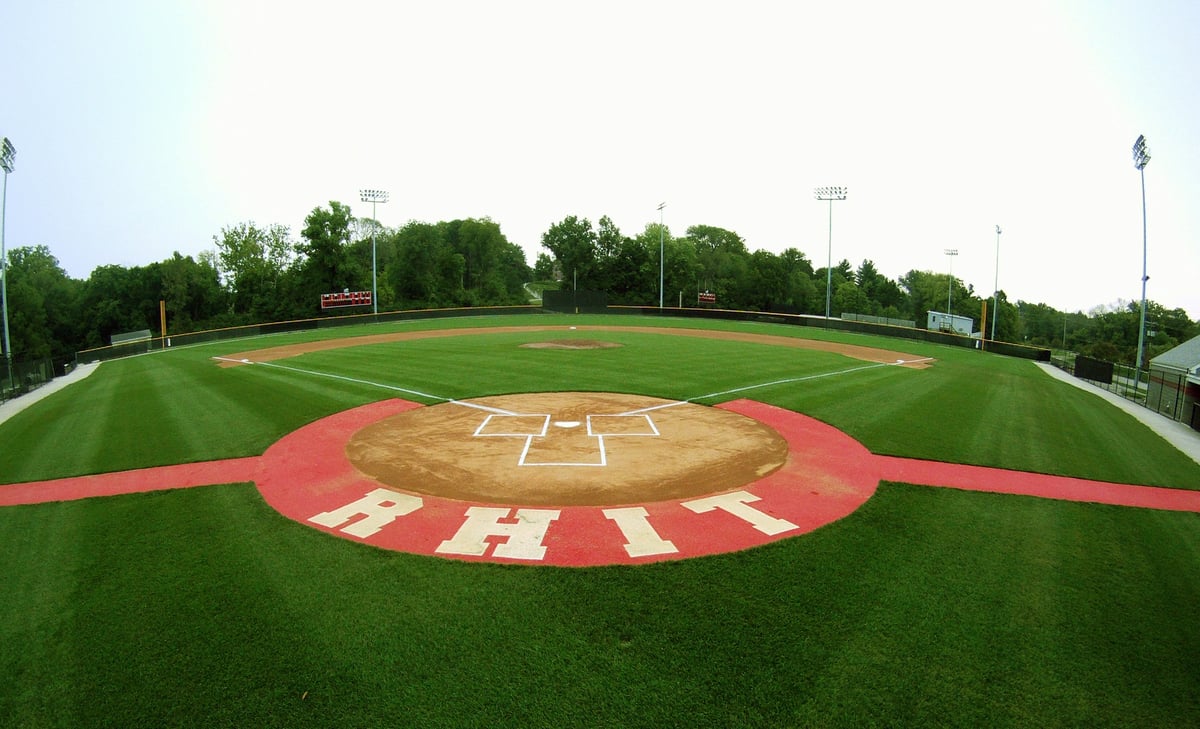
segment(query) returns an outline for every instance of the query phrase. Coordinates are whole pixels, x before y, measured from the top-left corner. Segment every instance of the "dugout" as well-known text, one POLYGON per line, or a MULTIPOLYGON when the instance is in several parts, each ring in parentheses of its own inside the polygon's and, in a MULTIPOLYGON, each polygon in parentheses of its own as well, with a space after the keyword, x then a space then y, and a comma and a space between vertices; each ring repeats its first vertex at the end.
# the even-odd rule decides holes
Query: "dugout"
POLYGON ((1187 424, 1194 429, 1200 430, 1200 337, 1196 337, 1150 360, 1146 406, 1161 414, 1187 424))

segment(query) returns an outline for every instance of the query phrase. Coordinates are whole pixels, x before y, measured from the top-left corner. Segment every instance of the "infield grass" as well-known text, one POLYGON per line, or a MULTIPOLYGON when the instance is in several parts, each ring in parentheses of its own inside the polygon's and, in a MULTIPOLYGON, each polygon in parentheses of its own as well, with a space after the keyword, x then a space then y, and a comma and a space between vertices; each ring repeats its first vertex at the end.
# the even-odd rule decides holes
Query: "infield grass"
MULTIPOLYGON (((741 553, 637 567, 573 569, 478 564, 392 553, 328 536, 276 514, 247 483, 0 509, 0 724, 7 726, 871 726, 1179 726, 1200 724, 1200 627, 1200 515, 889 484, 849 517, 809 534, 741 553)), ((1200 468, 1134 420, 1099 399, 1049 378, 1029 362, 918 343, 758 325, 686 321, 686 325, 850 341, 938 358, 930 370, 874 367, 836 355, 790 348, 637 332, 569 332, 570 323, 673 323, 629 317, 498 317, 496 324, 562 325, 562 335, 618 341, 621 348, 579 351, 522 349, 519 344, 551 336, 493 334, 399 342, 308 354, 269 365, 217 368, 209 357, 252 348, 243 342, 199 346, 115 362, 0 426, 0 483, 257 454, 283 435, 329 413, 399 394, 384 385, 455 398, 525 391, 606 390, 684 399, 787 378, 794 382, 700 400, 704 405, 743 396, 804 412, 841 428, 876 452, 1182 488, 1200 487, 1200 468)), ((364 328, 362 332, 481 325, 477 319, 364 328)), ((262 347, 302 340, 310 334, 263 339, 262 347)))

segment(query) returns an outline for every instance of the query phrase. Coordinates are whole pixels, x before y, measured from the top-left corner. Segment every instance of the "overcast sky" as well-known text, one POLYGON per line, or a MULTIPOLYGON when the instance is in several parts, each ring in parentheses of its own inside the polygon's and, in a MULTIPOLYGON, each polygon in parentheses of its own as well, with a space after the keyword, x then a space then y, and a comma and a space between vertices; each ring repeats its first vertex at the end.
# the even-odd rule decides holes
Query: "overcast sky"
POLYGON ((309 211, 334 199, 369 217, 359 188, 385 188, 392 199, 377 210, 383 225, 489 216, 534 262, 544 230, 567 216, 609 217, 631 237, 658 220, 658 203, 673 235, 699 223, 735 230, 752 250, 797 247, 821 268, 828 255, 829 204, 813 200, 814 186, 846 185, 849 199, 833 204, 832 260, 871 261, 891 279, 915 269, 952 273, 985 297, 993 292, 999 235, 999 286, 1010 298, 1075 311, 1141 298, 1142 190, 1130 147, 1145 133, 1153 158, 1145 170, 1149 237, 1149 298, 1200 319, 1200 7, 1196 2, 730 2, 262 2, 238 0, 76 2, 7 0, 0 15, 0 130, 19 150, 7 190, 6 247, 47 245, 71 277, 84 279, 100 264, 135 266, 210 249, 222 227, 244 221, 288 224, 296 238, 309 211))

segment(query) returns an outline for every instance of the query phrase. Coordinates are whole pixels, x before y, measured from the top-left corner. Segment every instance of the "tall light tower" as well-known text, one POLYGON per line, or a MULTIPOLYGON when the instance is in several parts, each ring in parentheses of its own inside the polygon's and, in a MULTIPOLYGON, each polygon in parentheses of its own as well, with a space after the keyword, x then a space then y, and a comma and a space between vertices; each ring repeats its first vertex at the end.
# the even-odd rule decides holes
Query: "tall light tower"
POLYGON ((0 308, 3 312, 3 343, 10 390, 14 388, 12 354, 9 329, 7 306, 7 260, 6 247, 4 241, 4 232, 6 205, 7 175, 12 172, 16 151, 9 139, 5 136, 0 144, 0 166, 4 171, 3 193, 0 199, 0 308))
POLYGON ((659 309, 663 308, 664 268, 664 238, 663 211, 667 202, 663 201, 657 208, 660 213, 660 294, 659 309))
MULTIPOLYGON (((944 249, 944 253, 949 257, 949 270, 948 295, 947 314, 952 317, 952 286, 953 282, 952 269, 953 257, 958 255, 958 249, 944 249)), ((953 330, 953 325, 951 322, 951 327, 953 330)))
POLYGON ((994 342, 996 338, 996 316, 998 309, 998 276, 1000 236, 1002 232, 1000 226, 996 224, 995 228, 996 234, 996 262, 994 288, 994 300, 992 314, 991 338, 994 342))
POLYGON ((829 218, 827 256, 827 289, 825 315, 827 325, 831 314, 831 252, 832 230, 832 202, 836 200, 846 200, 848 189, 844 187, 818 187, 813 190, 817 200, 829 201, 829 218))
POLYGON ((373 313, 377 315, 378 309, 376 259, 376 231, 378 224, 375 211, 377 203, 387 203, 390 195, 387 191, 371 189, 360 189, 360 201, 372 203, 372 293, 373 313))
POLYGON ((1147 239, 1146 206, 1144 168, 1150 160, 1150 156, 1144 135, 1139 135, 1133 147, 1133 161, 1141 176, 1143 219, 1143 266, 1140 321, 1137 353, 1136 372, 1140 388, 1140 371, 1143 365, 1145 324, 1146 318, 1146 287, 1148 279, 1147 270, 1147 239))

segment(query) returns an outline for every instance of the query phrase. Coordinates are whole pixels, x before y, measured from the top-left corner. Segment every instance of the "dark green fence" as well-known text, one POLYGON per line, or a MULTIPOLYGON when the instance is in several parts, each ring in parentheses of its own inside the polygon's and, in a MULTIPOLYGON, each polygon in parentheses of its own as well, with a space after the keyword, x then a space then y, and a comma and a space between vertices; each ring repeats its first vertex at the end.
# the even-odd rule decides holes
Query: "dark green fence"
POLYGON ((982 340, 956 334, 869 322, 847 320, 811 315, 712 309, 641 307, 618 307, 609 307, 608 312, 686 318, 697 318, 768 322, 869 334, 929 342, 965 348, 982 349, 995 353, 1040 361, 1050 361, 1050 350, 1005 342, 982 340))
POLYGON ((544 290, 542 306, 544 310, 560 313, 604 313, 608 311, 607 296, 605 292, 587 290, 544 290))
POLYGON ((245 338, 263 335, 398 321, 504 314, 538 313, 542 310, 535 306, 508 306, 401 311, 372 314, 359 314, 250 325, 182 334, 176 334, 133 343, 92 349, 76 352, 75 363, 110 360, 167 348, 219 341, 245 338))

